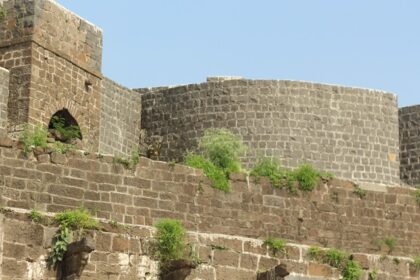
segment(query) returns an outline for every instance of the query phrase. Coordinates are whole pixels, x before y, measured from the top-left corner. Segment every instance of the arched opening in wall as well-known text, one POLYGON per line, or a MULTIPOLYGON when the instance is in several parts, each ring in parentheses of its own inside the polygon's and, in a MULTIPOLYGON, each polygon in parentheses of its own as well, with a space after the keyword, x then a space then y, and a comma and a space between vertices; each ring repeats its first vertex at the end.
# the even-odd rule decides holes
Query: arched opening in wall
POLYGON ((53 114, 50 120, 48 128, 51 135, 56 141, 59 141, 64 143, 75 144, 82 139, 82 134, 78 123, 68 110, 64 108, 64 109, 60 110, 53 114))

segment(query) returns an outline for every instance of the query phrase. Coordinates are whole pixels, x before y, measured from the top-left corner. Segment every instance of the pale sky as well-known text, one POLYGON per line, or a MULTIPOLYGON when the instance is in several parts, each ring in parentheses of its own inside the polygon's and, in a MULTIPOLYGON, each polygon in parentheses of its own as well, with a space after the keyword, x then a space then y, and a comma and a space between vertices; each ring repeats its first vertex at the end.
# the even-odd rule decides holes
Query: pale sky
POLYGON ((420 90, 418 85, 420 74, 420 0, 355 0, 347 1, 325 0, 136 0, 58 0, 59 3, 102 28, 104 32, 103 73, 108 77, 128 87, 142 87, 203 82, 208 75, 234 75, 249 78, 303 80, 379 89, 398 94, 400 106, 420 104, 420 90))

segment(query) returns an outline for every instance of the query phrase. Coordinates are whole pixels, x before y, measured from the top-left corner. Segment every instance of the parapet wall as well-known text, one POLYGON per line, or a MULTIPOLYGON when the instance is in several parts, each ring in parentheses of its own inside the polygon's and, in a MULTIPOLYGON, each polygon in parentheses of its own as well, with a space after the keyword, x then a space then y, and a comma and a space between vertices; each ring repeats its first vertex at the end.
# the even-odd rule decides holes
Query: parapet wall
POLYGON ((3 68, 0 68, 0 137, 3 135, 7 134, 7 108, 9 92, 9 71, 3 68))
POLYGON ((48 212, 55 212, 74 207, 84 206, 95 211, 100 218, 111 219, 131 225, 152 225, 160 218, 175 218, 181 220, 189 230, 203 233, 222 234, 263 239, 269 236, 278 236, 293 242, 307 244, 319 244, 326 247, 339 247, 355 252, 373 253, 377 252, 375 240, 393 236, 397 242, 393 253, 408 256, 417 254, 420 247, 420 207, 416 203, 413 189, 400 187, 377 187, 375 191, 368 191, 363 199, 354 193, 354 184, 346 181, 334 180, 321 184, 314 192, 291 195, 285 190, 275 189, 262 178, 258 183, 242 174, 233 175, 231 182, 233 191, 227 193, 211 188, 208 179, 202 175, 202 171, 179 165, 175 165, 141 158, 140 162, 135 170, 129 170, 118 164, 114 164, 111 157, 82 156, 78 155, 44 154, 38 156, 38 160, 29 160, 24 158, 21 151, 0 148, 0 201, 2 206, 29 209, 33 208, 48 212))
POLYGON ((398 110, 396 95, 379 91, 301 82, 284 81, 235 80, 212 82, 167 88, 162 88, 146 91, 142 88, 142 127, 151 135, 158 135, 163 137, 161 160, 181 160, 186 150, 194 149, 198 138, 202 136, 204 130, 211 127, 228 128, 241 135, 250 148, 243 160, 248 167, 264 156, 279 158, 286 167, 294 167, 305 161, 311 162, 320 169, 333 172, 338 177, 359 181, 392 184, 399 182, 398 110))
POLYGON ((141 98, 139 93, 117 84, 109 79, 105 78, 102 81, 101 104, 100 132, 99 147, 99 152, 103 154, 122 155, 127 156, 139 146, 140 139, 141 105, 141 98))
POLYGON ((412 185, 420 185, 420 104, 415 106, 405 107, 399 109, 400 140, 400 148, 401 170, 401 179, 405 182, 412 185))

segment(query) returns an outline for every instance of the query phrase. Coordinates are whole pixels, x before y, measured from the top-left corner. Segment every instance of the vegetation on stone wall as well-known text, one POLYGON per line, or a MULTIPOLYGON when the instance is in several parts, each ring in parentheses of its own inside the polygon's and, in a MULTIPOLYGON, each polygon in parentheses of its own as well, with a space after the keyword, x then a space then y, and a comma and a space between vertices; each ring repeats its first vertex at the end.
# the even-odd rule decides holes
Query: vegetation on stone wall
POLYGON ((33 127, 26 125, 24 128, 24 130, 20 137, 20 141, 21 141, 23 145, 23 149, 25 154, 29 153, 34 148, 39 147, 43 148, 47 147, 48 133, 48 132, 45 127, 40 124, 33 127))
POLYGON ((84 229, 96 229, 98 226, 98 222, 92 218, 88 210, 81 208, 78 209, 68 210, 60 212, 55 215, 54 220, 59 226, 58 230, 54 236, 52 243, 52 250, 49 257, 49 262, 51 265, 55 265, 63 260, 64 256, 71 241, 71 236, 73 231, 78 231, 78 235, 81 236, 84 229))
POLYGON ((263 158, 255 165, 250 174, 256 177, 268 177, 273 186, 279 188, 287 188, 290 192, 295 192, 295 185, 297 184, 298 188, 303 191, 311 191, 319 184, 321 177, 332 177, 332 174, 323 173, 317 170, 311 165, 306 163, 301 165, 294 170, 292 170, 282 167, 276 160, 267 158, 263 158))
POLYGON ((342 276, 343 276, 342 280, 359 280, 362 274, 362 269, 360 265, 357 261, 353 260, 351 256, 348 252, 334 248, 331 248, 324 250, 316 246, 312 246, 314 247, 310 247, 308 253, 311 259, 327 264, 340 270, 342 276))
POLYGON ((185 251, 185 230, 180 221, 173 219, 161 219, 154 225, 157 230, 155 238, 155 256, 163 263, 181 258, 185 251))
POLYGON ((414 192, 414 196, 418 205, 420 206, 420 189, 419 189, 414 192))
POLYGON ((3 5, 3 4, 0 3, 0 21, 2 21, 6 16, 6 11, 3 5))
POLYGON ((140 157, 138 148, 134 148, 131 152, 130 157, 126 157, 116 156, 113 158, 113 162, 121 164, 127 168, 133 168, 139 163, 140 157))
POLYGON ((53 116, 51 120, 51 124, 57 139, 58 139, 63 142, 66 142, 76 138, 80 138, 81 136, 81 132, 79 126, 75 125, 70 125, 66 126, 66 122, 65 119, 59 116, 53 116))
POLYGON ((273 255, 275 256, 279 253, 287 253, 285 248, 286 242, 284 239, 270 237, 265 240, 264 239, 263 245, 268 246, 271 250, 273 255))
MULTIPOLYGON (((60 142, 62 141, 56 141, 50 137, 50 133, 43 125, 39 124, 33 127, 27 124, 24 128, 23 132, 21 134, 19 139, 22 144, 24 153, 27 154, 36 148, 40 148, 44 149, 48 148, 52 151, 61 153, 65 153, 76 148, 75 144, 60 142)), ((77 135, 71 132, 65 137, 69 137, 69 135, 77 135)), ((68 139, 73 139, 72 137, 68 139)))
POLYGON ((42 218, 42 214, 38 211, 34 209, 31 209, 30 213, 28 215, 29 218, 36 223, 37 223, 41 222, 42 218))
POLYGON ((203 170, 206 176, 210 178, 214 187, 227 192, 230 188, 229 181, 229 175, 233 172, 237 172, 241 170, 240 157, 246 150, 247 148, 242 142, 241 138, 226 129, 208 129, 199 141, 199 152, 188 152, 185 157, 185 163, 192 167, 198 168, 203 170))

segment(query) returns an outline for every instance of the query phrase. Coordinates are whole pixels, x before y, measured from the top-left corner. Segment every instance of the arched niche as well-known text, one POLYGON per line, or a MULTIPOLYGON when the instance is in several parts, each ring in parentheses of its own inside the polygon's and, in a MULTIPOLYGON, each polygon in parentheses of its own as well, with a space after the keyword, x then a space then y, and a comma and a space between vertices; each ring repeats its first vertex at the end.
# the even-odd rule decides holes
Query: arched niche
POLYGON ((56 140, 63 142, 70 141, 73 139, 78 139, 82 140, 83 138, 78 122, 66 108, 63 108, 52 115, 49 122, 48 128, 53 135, 56 140))

